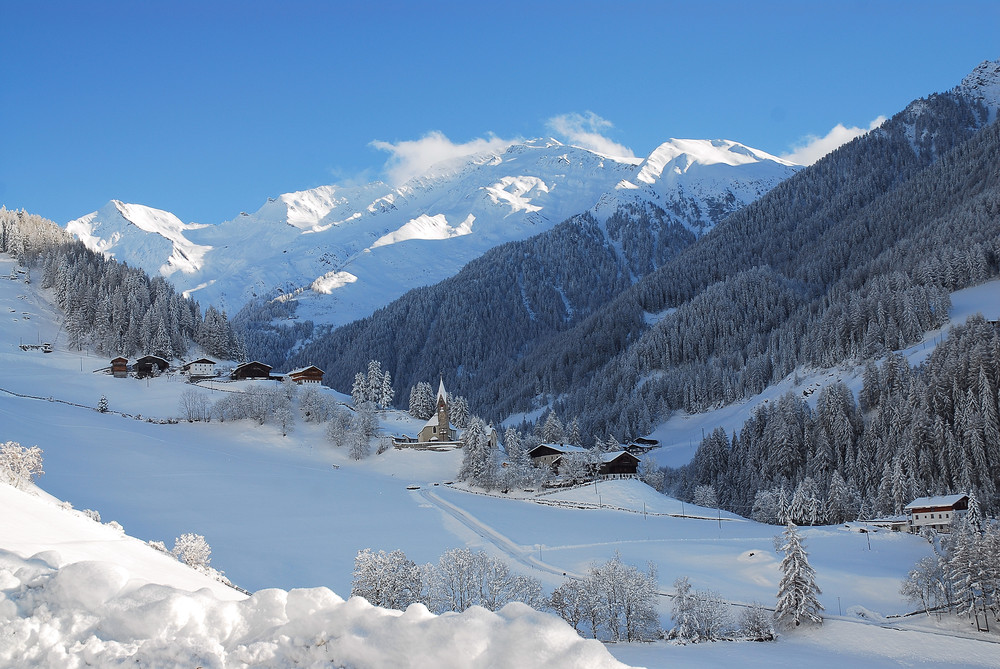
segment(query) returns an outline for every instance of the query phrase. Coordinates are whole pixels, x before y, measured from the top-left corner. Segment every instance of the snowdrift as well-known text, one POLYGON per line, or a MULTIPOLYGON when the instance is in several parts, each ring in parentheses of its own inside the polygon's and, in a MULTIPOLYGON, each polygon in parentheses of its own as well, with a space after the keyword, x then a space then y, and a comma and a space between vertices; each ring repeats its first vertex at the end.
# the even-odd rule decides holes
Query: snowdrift
POLYGON ((379 608, 358 597, 346 601, 326 587, 293 590, 265 589, 247 597, 208 578, 110 525, 100 524, 47 498, 0 484, 0 502, 5 510, 0 531, 0 666, 77 668, 90 666, 189 667, 457 667, 622 667, 598 641, 582 639, 558 617, 535 611, 522 604, 511 604, 496 613, 476 607, 459 614, 434 615, 419 603, 403 612, 379 608), (17 551, 37 550, 27 557, 17 551))

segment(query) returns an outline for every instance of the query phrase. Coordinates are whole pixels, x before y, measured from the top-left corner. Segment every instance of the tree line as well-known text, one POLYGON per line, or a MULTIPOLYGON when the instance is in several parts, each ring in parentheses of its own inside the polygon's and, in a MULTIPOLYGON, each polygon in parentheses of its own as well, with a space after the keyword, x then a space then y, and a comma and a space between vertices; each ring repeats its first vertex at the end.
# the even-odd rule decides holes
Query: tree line
POLYGON ((67 345, 78 350, 92 346, 99 354, 132 356, 150 353, 168 359, 184 357, 192 345, 196 345, 210 355, 229 360, 245 359, 244 344, 224 314, 209 306, 203 315, 198 303, 175 292, 171 284, 161 277, 151 278, 143 271, 91 251, 54 223, 39 216, 0 208, 0 251, 6 252, 35 273, 43 288, 51 290, 55 303, 63 313, 67 345))

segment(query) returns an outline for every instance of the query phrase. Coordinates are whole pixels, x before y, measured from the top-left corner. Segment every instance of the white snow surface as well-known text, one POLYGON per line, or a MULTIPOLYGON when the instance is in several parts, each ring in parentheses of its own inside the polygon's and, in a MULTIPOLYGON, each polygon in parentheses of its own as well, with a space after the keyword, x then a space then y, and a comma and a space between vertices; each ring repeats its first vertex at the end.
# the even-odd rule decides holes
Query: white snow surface
POLYGON ((541 233, 573 215, 592 209, 599 218, 608 216, 621 202, 653 202, 665 208, 679 207, 689 213, 682 221, 700 234, 738 206, 751 202, 795 171, 797 167, 768 154, 728 141, 673 140, 661 146, 646 161, 611 157, 544 138, 436 165, 425 174, 394 188, 378 181, 362 186, 329 185, 270 198, 260 209, 217 224, 183 224, 169 212, 113 201, 103 208, 67 224, 67 229, 90 247, 153 273, 166 274, 185 294, 233 313, 252 298, 277 290, 299 302, 299 316, 321 323, 343 324, 366 316, 415 287, 434 284, 450 276, 494 246, 541 233), (356 281, 329 281, 336 276, 354 276, 356 281), (642 186, 622 189, 623 182, 642 186))
POLYGON ((30 493, 0 485, 0 590, 0 667, 142 666, 284 667, 296 665, 370 667, 620 667, 599 642, 582 639, 559 618, 514 602, 496 613, 477 607, 458 614, 434 615, 418 603, 403 612, 379 608, 358 597, 346 601, 325 587, 292 590, 266 589, 247 597, 110 526, 61 507, 35 487, 30 493))
POLYGON ((202 246, 188 240, 184 235, 205 227, 195 224, 185 224, 171 213, 153 208, 112 200, 104 208, 67 224, 67 230, 93 250, 115 257, 116 253, 128 249, 126 258, 118 258, 169 278, 179 271, 184 274, 193 274, 202 269, 206 253, 212 250, 211 246, 202 246))
MULTIPOLYGON (((402 550, 420 565, 457 546, 488 551, 518 571, 539 578, 547 592, 617 553, 630 565, 657 564, 661 592, 669 593, 676 577, 688 576, 695 588, 716 590, 729 601, 773 604, 780 571, 771 540, 781 529, 665 497, 636 481, 606 481, 560 492, 482 493, 451 484, 462 454, 393 449, 357 463, 327 443, 321 427, 299 421, 286 438, 272 425, 257 427, 247 422, 158 424, 135 418, 177 416, 180 393, 193 387, 212 399, 245 389, 250 382, 191 385, 173 373, 149 380, 116 379, 103 371, 109 360, 63 348, 58 317, 36 285, 0 279, 0 438, 43 448, 46 472, 38 483, 51 495, 120 523, 134 539, 58 504, 48 494, 0 490, 0 666, 284 667, 288 666, 417 667, 617 667, 605 649, 625 664, 652 667, 703 666, 873 666, 996 667, 996 636, 977 635, 964 620, 937 621, 920 616, 891 618, 914 609, 897 591, 909 567, 932 550, 920 537, 883 531, 861 534, 856 524, 801 529, 821 589, 827 622, 820 630, 784 635, 774 644, 600 644, 584 641, 556 617, 514 605, 494 614, 481 609, 433 617, 418 605, 403 613, 373 608, 361 599, 348 600, 354 557, 360 549, 402 550), (248 598, 143 545, 147 540, 171 541, 187 531, 204 535, 212 547, 211 564, 254 595, 248 598), (18 343, 53 342, 54 353, 19 349, 18 343), (93 410, 102 395, 108 397, 109 413, 93 410)), ((381 412, 383 434, 414 433, 420 422, 400 412, 381 412)), ((660 597, 660 625, 670 627, 670 598, 660 597)), ((0 258, 0 277, 10 275, 11 261, 0 258)))

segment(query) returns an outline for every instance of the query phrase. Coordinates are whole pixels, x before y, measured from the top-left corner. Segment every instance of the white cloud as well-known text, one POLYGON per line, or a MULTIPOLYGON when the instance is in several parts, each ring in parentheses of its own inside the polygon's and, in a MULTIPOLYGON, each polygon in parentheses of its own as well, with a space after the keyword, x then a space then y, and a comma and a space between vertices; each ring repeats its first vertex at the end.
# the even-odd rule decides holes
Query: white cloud
POLYGON ((849 128, 839 123, 823 137, 812 135, 807 136, 803 142, 794 147, 792 151, 781 156, 782 158, 801 165, 811 165, 840 146, 876 128, 885 121, 886 117, 880 115, 869 124, 868 128, 854 127, 849 128))
POLYGON ((553 133, 572 144, 610 156, 635 158, 632 150, 604 136, 601 132, 613 127, 612 123, 589 111, 584 114, 574 112, 557 116, 548 120, 546 125, 553 133))
POLYGON ((371 146, 391 154, 385 165, 384 170, 389 182, 395 185, 399 185, 416 176, 426 173, 430 167, 442 161, 488 151, 503 151, 515 141, 502 139, 491 134, 486 138, 478 138, 457 145, 439 131, 431 131, 418 140, 409 140, 393 143, 377 140, 371 142, 371 146))

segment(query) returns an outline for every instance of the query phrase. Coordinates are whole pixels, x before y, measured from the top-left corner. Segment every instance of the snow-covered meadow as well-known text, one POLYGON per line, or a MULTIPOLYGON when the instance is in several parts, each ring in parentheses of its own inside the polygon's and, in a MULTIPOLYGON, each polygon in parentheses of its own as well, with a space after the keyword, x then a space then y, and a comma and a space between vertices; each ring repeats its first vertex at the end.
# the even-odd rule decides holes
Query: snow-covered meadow
MULTIPOLYGON (((46 472, 38 484, 52 496, 120 523, 128 535, 59 506, 44 493, 33 496, 3 486, 0 493, 0 587, 0 626, 21 642, 0 652, 0 665, 26 659, 30 649, 49 648, 52 654, 30 656, 35 666, 72 666, 72 662, 132 655, 149 665, 182 666, 194 657, 205 666, 286 666, 294 661, 319 666, 332 660, 363 666, 614 666, 601 645, 583 642, 560 619, 514 606, 495 614, 480 610, 437 618, 418 606, 400 615, 348 600, 355 554, 361 549, 402 550, 419 565, 457 546, 486 550, 519 572, 539 578, 547 591, 615 554, 640 567, 656 562, 662 593, 680 576, 731 601, 773 604, 779 576, 772 539, 781 529, 669 499, 634 481, 606 482, 549 494, 480 494, 451 484, 462 454, 391 450, 358 463, 327 443, 321 428, 300 421, 287 437, 274 426, 246 422, 161 424, 144 420, 177 417, 180 393, 191 386, 175 375, 140 381, 101 374, 108 360, 63 349, 58 319, 32 285, 0 279, 0 439, 43 448, 46 472), (187 531, 204 535, 212 547, 212 566, 255 595, 249 599, 144 545, 147 540, 170 542, 187 531), (54 342, 54 353, 19 349, 18 343, 54 342), (109 413, 94 411, 102 395, 108 399, 109 413)), ((1000 646, 943 634, 973 634, 967 625, 896 616, 914 609, 898 593, 901 578, 931 547, 918 537, 886 532, 862 533, 857 525, 802 529, 829 620, 821 629, 781 636, 777 643, 619 644, 607 648, 624 663, 645 666, 838 666, 853 661, 866 666, 996 666, 1000 646)), ((385 433, 414 432, 415 421, 390 411, 380 417, 385 433)), ((211 399, 241 384, 214 384, 201 390, 211 399)), ((659 607, 661 626, 670 627, 670 599, 663 595, 659 607)), ((10 261, 2 260, 0 277, 10 273, 10 261)))

